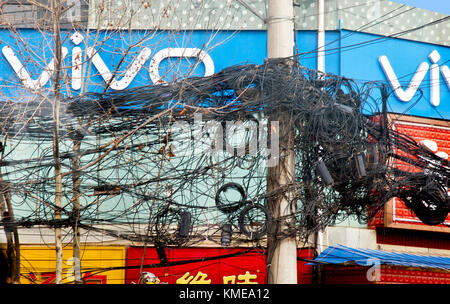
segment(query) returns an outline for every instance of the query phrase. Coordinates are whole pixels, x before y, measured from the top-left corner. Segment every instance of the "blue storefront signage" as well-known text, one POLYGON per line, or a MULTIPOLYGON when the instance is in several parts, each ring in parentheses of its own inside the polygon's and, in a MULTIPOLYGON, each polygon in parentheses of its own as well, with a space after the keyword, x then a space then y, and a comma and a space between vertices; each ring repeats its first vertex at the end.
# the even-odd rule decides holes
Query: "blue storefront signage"
MULTIPOLYGON (((78 32, 64 32, 62 52, 65 66, 63 92, 72 95, 88 92, 102 92, 107 85, 110 90, 120 91, 139 86, 176 80, 189 75, 201 76, 213 74, 230 65, 251 63, 262 64, 266 56, 266 31, 223 31, 159 32, 131 31, 115 32, 101 31, 88 33, 78 32)), ((388 111, 426 117, 450 119, 450 47, 343 30, 326 32, 325 68, 326 72, 351 78, 361 84, 374 81, 380 81, 388 84, 392 91, 388 107, 388 111)), ((51 35, 34 30, 22 30, 16 33, 4 29, 0 33, 0 84, 2 88, 1 98, 5 100, 24 101, 31 92, 48 88, 51 84, 54 66, 51 35)), ((314 69, 317 65, 317 34, 313 31, 298 31, 296 35, 296 51, 301 65, 314 69)))

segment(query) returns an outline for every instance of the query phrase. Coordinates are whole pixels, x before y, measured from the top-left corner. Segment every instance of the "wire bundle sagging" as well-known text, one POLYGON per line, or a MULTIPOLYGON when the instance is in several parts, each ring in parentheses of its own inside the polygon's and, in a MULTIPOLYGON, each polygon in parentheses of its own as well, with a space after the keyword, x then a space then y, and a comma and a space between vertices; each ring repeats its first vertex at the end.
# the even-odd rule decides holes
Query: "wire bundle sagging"
POLYGON ((60 145, 63 174, 63 189, 62 220, 54 220, 55 181, 53 177, 52 131, 53 127, 51 96, 26 103, 3 103, 0 110, 2 136, 5 146, 2 156, 2 191, 10 194, 16 215, 16 222, 7 224, 28 227, 37 225, 70 227, 75 226, 134 241, 155 243, 161 246, 183 246, 207 240, 221 243, 232 235, 235 242, 258 242, 280 222, 273 216, 270 202, 285 194, 295 215, 295 224, 288 232, 276 230, 278 239, 293 234, 305 239, 314 232, 353 214, 364 222, 390 198, 396 196, 402 198, 424 223, 434 225, 442 223, 450 210, 448 193, 449 163, 420 146, 413 140, 389 128, 386 110, 388 93, 385 86, 379 83, 358 84, 352 80, 306 69, 288 60, 270 60, 261 65, 246 65, 229 67, 212 76, 188 78, 182 81, 142 87, 116 92, 90 94, 66 99, 62 105, 60 130, 61 138, 60 145), (293 151, 295 158, 295 178, 281 187, 269 187, 267 180, 268 166, 284 166, 289 151, 293 151), (80 176, 80 191, 74 191, 74 173, 80 176), (402 162, 402 168, 392 166, 392 157, 402 162), (78 198, 81 204, 75 211, 73 202, 78 198))

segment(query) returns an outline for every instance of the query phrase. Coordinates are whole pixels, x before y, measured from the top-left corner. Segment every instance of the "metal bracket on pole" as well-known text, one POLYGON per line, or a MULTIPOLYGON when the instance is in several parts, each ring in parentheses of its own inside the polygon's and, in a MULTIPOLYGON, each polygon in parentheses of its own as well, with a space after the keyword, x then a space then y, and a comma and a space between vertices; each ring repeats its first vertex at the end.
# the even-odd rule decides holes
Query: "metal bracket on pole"
POLYGON ((289 16, 271 16, 268 18, 266 18, 265 22, 268 23, 272 23, 270 22, 276 20, 285 21, 292 21, 294 22, 295 20, 296 19, 289 16))

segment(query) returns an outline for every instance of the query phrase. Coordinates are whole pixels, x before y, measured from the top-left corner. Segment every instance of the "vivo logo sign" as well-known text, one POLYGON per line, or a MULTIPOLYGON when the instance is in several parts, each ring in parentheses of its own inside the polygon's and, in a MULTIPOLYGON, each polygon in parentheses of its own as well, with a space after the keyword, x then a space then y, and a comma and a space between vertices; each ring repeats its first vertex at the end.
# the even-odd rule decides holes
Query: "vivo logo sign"
MULTIPOLYGON (((93 47, 88 47, 86 51, 87 56, 98 71, 105 82, 114 90, 123 90, 127 88, 144 65, 151 57, 151 51, 148 47, 143 47, 125 72, 121 73, 122 77, 120 80, 111 71, 97 50, 93 47)), ((208 53, 198 48, 166 48, 156 53, 150 61, 149 68, 149 76, 153 83, 162 83, 163 81, 160 76, 159 69, 160 64, 164 59, 172 57, 187 58, 194 58, 205 65, 204 77, 214 74, 214 64, 212 59, 208 53)), ((29 89, 36 90, 43 88, 48 83, 54 72, 54 62, 53 58, 47 65, 37 79, 32 79, 30 75, 11 47, 5 45, 2 49, 3 54, 24 86, 29 89)), ((77 46, 72 49, 71 80, 71 86, 73 90, 80 90, 82 83, 82 66, 84 57, 83 50, 77 46)), ((79 45, 85 38, 78 32, 69 37, 75 45, 79 45)), ((62 55, 64 59, 70 53, 66 47, 62 47, 62 55)))
POLYGON ((426 61, 421 63, 415 72, 411 80, 406 89, 403 89, 399 82, 398 77, 394 71, 387 57, 385 56, 380 56, 378 60, 387 79, 397 98, 404 102, 410 101, 414 96, 426 75, 430 70, 430 80, 429 84, 430 92, 430 102, 432 106, 437 107, 440 103, 440 75, 441 75, 450 91, 450 69, 445 65, 439 66, 437 63, 441 57, 439 53, 435 49, 428 55, 431 65, 426 61))

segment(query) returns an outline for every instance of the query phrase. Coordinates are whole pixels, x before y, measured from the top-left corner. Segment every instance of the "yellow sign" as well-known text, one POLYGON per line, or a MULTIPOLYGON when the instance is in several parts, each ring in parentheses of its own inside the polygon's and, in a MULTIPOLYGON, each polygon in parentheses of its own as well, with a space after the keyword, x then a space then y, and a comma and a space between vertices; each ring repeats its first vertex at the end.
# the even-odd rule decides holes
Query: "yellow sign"
MULTIPOLYGON (((82 246, 80 258, 81 262, 81 276, 85 284, 121 284, 125 283, 125 272, 126 248, 119 246, 104 246, 100 247, 94 246, 82 246)), ((56 255, 54 247, 40 246, 21 246, 20 250, 21 258, 21 284, 52 284, 55 280, 56 255)), ((64 247, 63 252, 63 266, 62 273, 63 283, 69 284, 74 282, 75 276, 75 266, 72 247, 64 247)))

